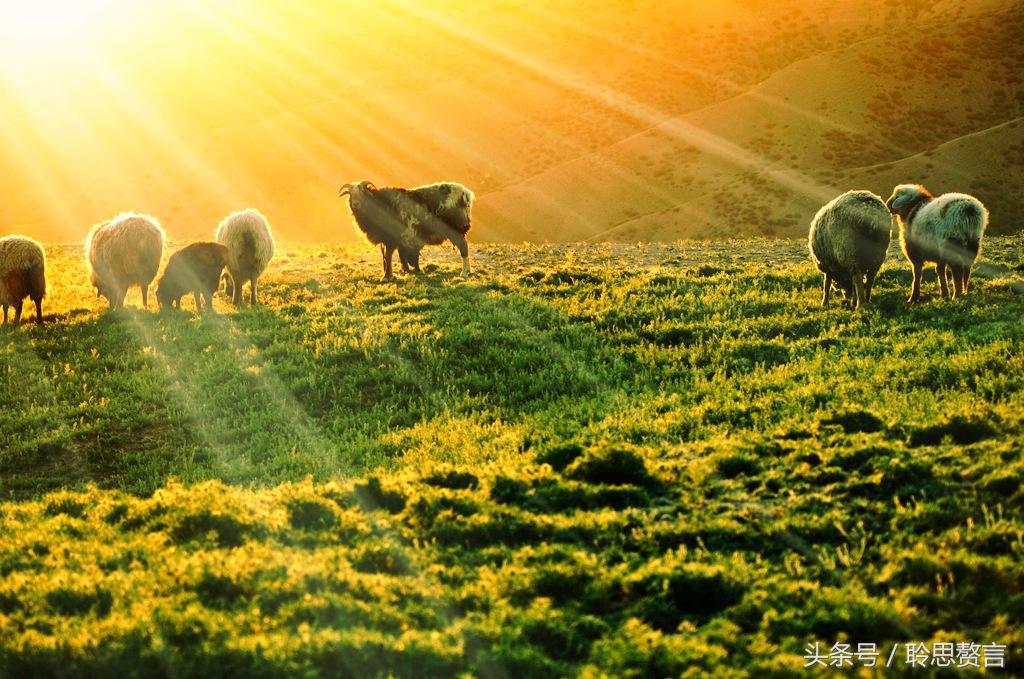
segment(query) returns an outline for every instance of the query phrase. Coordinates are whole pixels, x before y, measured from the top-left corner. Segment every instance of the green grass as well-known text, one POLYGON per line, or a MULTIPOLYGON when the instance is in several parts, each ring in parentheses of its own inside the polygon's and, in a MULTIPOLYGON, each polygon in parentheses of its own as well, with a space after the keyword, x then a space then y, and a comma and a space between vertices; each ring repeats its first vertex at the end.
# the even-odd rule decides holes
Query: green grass
MULTIPOLYGON (((425 277, 381 285, 369 248, 285 246, 263 285, 265 306, 200 319, 185 313, 99 312, 74 248, 49 248, 50 313, 62 322, 0 333, 0 676, 300 675, 497 676, 803 676, 803 649, 812 642, 968 641, 1009 644, 1007 673, 1022 672, 1024 600, 1024 352, 1024 299, 1008 280, 978 276, 971 296, 960 302, 937 301, 934 280, 924 305, 905 307, 910 271, 895 256, 881 273, 872 307, 856 312, 819 308, 820 280, 797 242, 745 241, 668 246, 482 247, 473 279, 459 281, 451 256, 434 252, 425 277)), ((991 239, 984 256, 1010 274, 1024 272, 1024 240, 991 239)))

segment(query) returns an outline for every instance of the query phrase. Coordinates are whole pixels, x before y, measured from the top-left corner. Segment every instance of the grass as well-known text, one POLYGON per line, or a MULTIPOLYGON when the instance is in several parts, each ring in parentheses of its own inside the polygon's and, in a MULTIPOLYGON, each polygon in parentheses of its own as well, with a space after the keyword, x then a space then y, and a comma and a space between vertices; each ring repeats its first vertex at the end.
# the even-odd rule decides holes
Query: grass
MULTIPOLYGON (((882 270, 872 307, 857 312, 819 308, 820 280, 797 242, 746 241, 665 246, 482 246, 476 276, 463 283, 450 256, 434 252, 424 277, 381 285, 369 248, 285 246, 263 285, 265 306, 201 318, 185 313, 99 312, 73 247, 50 246, 47 312, 61 322, 0 333, 0 676, 298 675, 501 676, 801 676, 808 643, 942 641, 1007 644, 1008 675, 1023 671, 1024 564, 1023 299, 1006 280, 977 277, 972 295, 959 303, 937 301, 934 280, 924 305, 905 307, 910 272, 896 257, 882 270)), ((1021 273, 1024 240, 991 239, 984 256, 1005 271, 1021 273)))

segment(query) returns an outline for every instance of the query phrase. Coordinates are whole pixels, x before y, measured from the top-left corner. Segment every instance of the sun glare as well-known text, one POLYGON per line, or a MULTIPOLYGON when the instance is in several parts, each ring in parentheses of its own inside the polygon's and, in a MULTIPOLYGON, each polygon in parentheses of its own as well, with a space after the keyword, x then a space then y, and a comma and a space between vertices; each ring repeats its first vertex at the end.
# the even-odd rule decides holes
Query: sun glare
POLYGON ((27 62, 72 57, 82 49, 95 43, 106 30, 113 28, 118 21, 119 11, 132 6, 131 0, 51 0, 9 1, 0 2, 0 49, 6 58, 27 62))

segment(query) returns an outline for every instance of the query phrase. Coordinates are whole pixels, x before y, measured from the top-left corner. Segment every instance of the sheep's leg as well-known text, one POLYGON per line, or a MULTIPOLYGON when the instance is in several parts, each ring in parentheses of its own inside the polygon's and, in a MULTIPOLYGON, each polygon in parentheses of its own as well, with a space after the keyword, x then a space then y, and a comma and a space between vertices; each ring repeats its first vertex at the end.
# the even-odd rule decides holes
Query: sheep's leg
POLYGON ((913 274, 912 292, 907 301, 910 304, 917 303, 920 298, 920 284, 923 266, 923 262, 914 261, 916 262, 912 262, 913 274))
POLYGON ((198 314, 201 314, 203 310, 201 300, 200 293, 194 289, 193 294, 195 307, 198 314))
POLYGON ((971 275, 972 269, 972 264, 968 264, 963 266, 962 272, 963 280, 962 284, 962 288, 963 294, 967 294, 969 287, 969 283, 971 275))
POLYGON ((953 274, 954 298, 958 299, 964 296, 963 283, 963 275, 964 267, 961 265, 954 265, 952 268, 953 274))
POLYGON ((14 325, 16 326, 20 325, 22 312, 23 308, 23 300, 17 300, 14 305, 15 314, 14 319, 14 325))
POLYGON ((860 275, 857 275, 854 279, 853 283, 854 287, 853 305, 855 309, 861 307, 866 303, 866 295, 865 284, 860 275))
POLYGON ((394 278, 392 262, 395 247, 388 245, 381 245, 382 252, 384 273, 384 280, 391 280, 394 278))
POLYGON ((829 303, 831 290, 832 286, 832 278, 827 274, 825 274, 824 279, 823 292, 822 303, 822 307, 827 307, 829 303))
POLYGON ((253 277, 250 281, 250 305, 254 307, 257 303, 257 279, 253 277))
POLYGON ((949 289, 947 277, 947 265, 943 262, 938 262, 936 265, 936 275, 937 275, 941 291, 941 295, 943 299, 949 299, 949 289))
POLYGON ((870 302, 871 296, 872 291, 874 282, 877 275, 877 271, 867 273, 866 277, 865 294, 865 302, 870 302))
POLYGON ((42 302, 42 298, 34 299, 36 310, 36 321, 38 325, 43 326, 42 302))
POLYGON ((470 272, 469 263, 469 255, 468 244, 464 235, 462 234, 458 234, 451 237, 450 240, 459 251, 462 258, 462 277, 468 277, 470 272))
POLYGON ((402 270, 404 274, 410 274, 410 267, 411 253, 406 252, 405 248, 399 248, 398 253, 402 270))
POLYGON ((5 304, 3 304, 3 324, 7 325, 8 321, 9 305, 5 304))
POLYGON ((241 302, 241 288, 242 282, 234 271, 230 273, 231 283, 231 289, 232 303, 236 306, 240 306, 241 302))
POLYGON ((206 311, 211 314, 217 314, 213 306, 213 292, 212 291, 204 293, 206 311))
POLYGON ((148 310, 148 282, 140 283, 141 296, 142 294, 143 307, 148 310))

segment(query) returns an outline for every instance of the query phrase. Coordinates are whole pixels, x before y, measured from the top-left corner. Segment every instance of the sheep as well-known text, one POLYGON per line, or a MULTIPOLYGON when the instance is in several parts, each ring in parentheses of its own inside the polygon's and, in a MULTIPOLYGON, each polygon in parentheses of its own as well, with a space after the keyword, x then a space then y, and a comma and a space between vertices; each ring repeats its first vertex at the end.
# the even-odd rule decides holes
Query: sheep
POLYGON ((419 258, 424 245, 438 245, 448 240, 458 249, 462 258, 462 277, 469 276, 469 253, 466 235, 471 226, 471 211, 474 193, 463 185, 453 182, 442 182, 409 189, 388 187, 379 189, 372 182, 363 181, 353 184, 344 184, 339 191, 339 197, 348 195, 350 208, 357 225, 371 243, 379 245, 382 255, 384 280, 393 279, 392 258, 396 249, 404 272, 420 273, 419 258))
POLYGON ((45 268, 45 254, 43 249, 36 241, 24 236, 12 235, 0 239, 0 303, 3 307, 3 323, 8 324, 9 307, 14 307, 14 325, 20 325, 24 298, 29 297, 36 305, 36 324, 43 325, 42 300, 46 293, 45 268))
POLYGON ((820 209, 811 222, 808 243, 812 259, 817 267, 824 275, 822 306, 828 306, 832 285, 836 284, 844 291, 851 307, 856 308, 869 302, 874 281, 886 255, 891 240, 892 218, 880 197, 868 191, 850 191, 835 198, 820 209))
POLYGON ((158 301, 161 307, 180 308, 180 297, 189 292, 193 293, 197 313, 203 312, 202 299, 205 299, 207 312, 215 313, 213 306, 213 294, 218 288, 222 272, 228 261, 228 248, 222 244, 209 242, 198 242, 186 246, 172 254, 158 283, 156 292, 158 301))
POLYGON ((230 214, 221 221, 215 232, 215 240, 228 248, 226 291, 231 297, 233 304, 240 305, 242 298, 242 286, 247 280, 250 284, 250 305, 257 304, 257 279, 266 268, 274 253, 275 243, 267 219, 257 210, 250 208, 230 214))
POLYGON ((988 210, 976 197, 960 193, 948 193, 935 197, 922 185, 903 184, 896 186, 886 205, 890 212, 898 217, 903 252, 913 267, 913 280, 911 294, 907 301, 912 304, 919 301, 922 269, 925 262, 934 262, 943 300, 950 298, 946 267, 952 271, 954 292, 953 297, 958 298, 967 294, 972 266, 980 250, 981 241, 988 222, 988 210))
POLYGON ((156 276, 161 259, 165 234, 156 218, 147 215, 131 213, 123 213, 106 222, 93 227, 85 242, 86 258, 90 269, 92 285, 96 288, 97 296, 105 296, 111 309, 123 308, 127 291, 134 284, 140 287, 144 309, 148 307, 148 286, 156 276))

